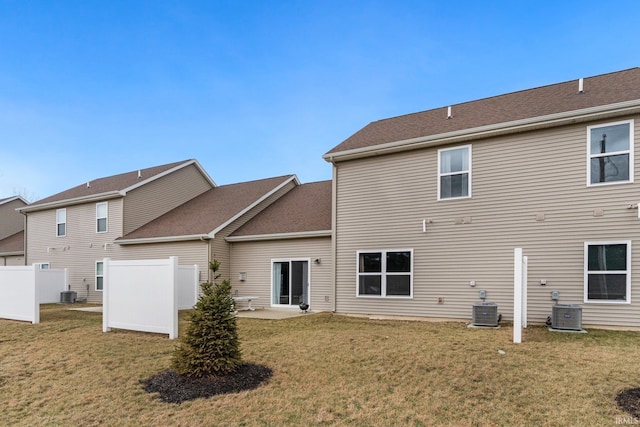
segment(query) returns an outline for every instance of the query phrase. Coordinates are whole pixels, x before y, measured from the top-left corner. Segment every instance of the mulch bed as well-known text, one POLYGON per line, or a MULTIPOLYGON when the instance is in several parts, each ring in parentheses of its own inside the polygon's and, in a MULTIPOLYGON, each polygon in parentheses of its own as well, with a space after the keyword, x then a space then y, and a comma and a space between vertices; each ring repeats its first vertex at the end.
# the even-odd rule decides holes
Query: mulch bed
POLYGON ((168 403, 180 403, 200 398, 206 398, 221 394, 236 393, 241 391, 255 389, 272 376, 272 370, 265 366, 247 363, 239 366, 237 370, 230 374, 219 376, 212 376, 204 378, 193 378, 179 374, 172 370, 162 372, 142 382, 145 391, 149 393, 158 393, 161 400, 168 403))
POLYGON ((640 388, 634 388, 632 389, 624 390, 617 395, 616 400, 617 403, 620 408, 629 413, 636 418, 640 418, 640 388))

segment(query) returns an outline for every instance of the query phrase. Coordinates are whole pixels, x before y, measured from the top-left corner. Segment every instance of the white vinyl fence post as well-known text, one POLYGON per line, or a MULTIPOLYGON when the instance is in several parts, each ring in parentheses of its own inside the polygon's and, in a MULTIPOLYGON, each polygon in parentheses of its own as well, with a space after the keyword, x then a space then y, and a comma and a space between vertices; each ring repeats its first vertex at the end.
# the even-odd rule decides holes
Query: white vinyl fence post
POLYGON ((170 314, 169 339, 174 339, 178 337, 178 284, 179 280, 178 269, 179 268, 178 261, 178 257, 174 256, 170 256, 170 265, 172 270, 173 278, 171 289, 170 288, 172 302, 170 305, 172 310, 170 314))
POLYGON ((40 291, 39 293, 40 284, 38 279, 39 265, 37 264, 32 264, 31 285, 35 288, 33 293, 34 297, 33 303, 32 324, 40 324, 40 291))
POLYGON ((109 298, 110 294, 110 271, 109 258, 104 258, 103 261, 103 332, 110 332, 111 328, 108 326, 109 322, 109 318, 110 302, 109 298))
POLYGON ((193 306, 194 304, 194 307, 198 300, 199 292, 199 268, 197 264, 195 264, 194 267, 194 291, 193 306))
POLYGON ((528 300, 527 302, 528 282, 528 259, 527 255, 522 257, 523 262, 522 277, 522 327, 527 329, 527 319, 528 315, 527 310, 528 300))
POLYGON ((521 343, 522 339, 522 271, 523 267, 522 248, 514 248, 514 310, 513 343, 521 343))

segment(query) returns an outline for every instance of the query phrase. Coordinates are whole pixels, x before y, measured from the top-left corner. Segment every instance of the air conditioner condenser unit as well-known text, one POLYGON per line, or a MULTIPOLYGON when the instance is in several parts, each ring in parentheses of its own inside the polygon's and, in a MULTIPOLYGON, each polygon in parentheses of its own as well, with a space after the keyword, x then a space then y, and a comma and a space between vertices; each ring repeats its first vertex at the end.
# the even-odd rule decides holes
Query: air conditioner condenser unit
POLYGON ((551 325, 552 329, 563 330, 582 330, 582 307, 574 304, 557 304, 552 307, 552 318, 551 325))
POLYGON ((490 302, 478 302, 473 304, 472 319, 472 326, 486 326, 497 327, 499 322, 498 307, 496 303, 490 302))

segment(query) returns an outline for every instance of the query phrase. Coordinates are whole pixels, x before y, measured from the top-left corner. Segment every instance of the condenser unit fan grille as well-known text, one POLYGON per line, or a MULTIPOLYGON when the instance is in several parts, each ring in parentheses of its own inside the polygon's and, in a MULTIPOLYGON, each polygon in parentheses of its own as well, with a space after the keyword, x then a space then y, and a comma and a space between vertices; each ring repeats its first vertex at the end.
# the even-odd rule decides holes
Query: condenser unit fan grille
POLYGON ((578 305, 564 304, 559 304, 552 307, 552 329, 569 330, 581 330, 582 328, 581 324, 582 316, 582 307, 578 305))
POLYGON ((498 307, 496 303, 490 302, 481 302, 473 304, 472 321, 473 326, 498 326, 498 307))

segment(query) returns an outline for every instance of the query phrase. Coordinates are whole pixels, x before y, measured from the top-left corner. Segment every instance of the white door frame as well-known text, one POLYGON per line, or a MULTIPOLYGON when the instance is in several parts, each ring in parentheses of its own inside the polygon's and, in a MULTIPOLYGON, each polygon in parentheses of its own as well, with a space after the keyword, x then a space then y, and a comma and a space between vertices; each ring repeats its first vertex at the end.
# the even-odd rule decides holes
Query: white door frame
POLYGON ((311 305, 311 269, 312 267, 311 258, 273 258, 270 262, 270 303, 271 307, 284 308, 298 308, 298 306, 289 304, 274 304, 274 272, 273 267, 275 262, 288 262, 291 266, 291 262, 301 261, 307 263, 307 292, 308 304, 311 305))

